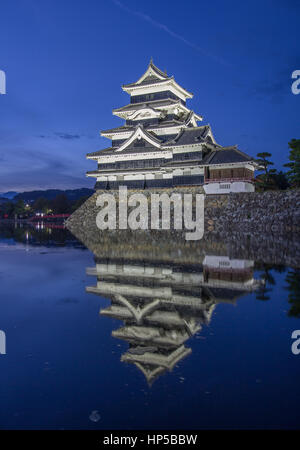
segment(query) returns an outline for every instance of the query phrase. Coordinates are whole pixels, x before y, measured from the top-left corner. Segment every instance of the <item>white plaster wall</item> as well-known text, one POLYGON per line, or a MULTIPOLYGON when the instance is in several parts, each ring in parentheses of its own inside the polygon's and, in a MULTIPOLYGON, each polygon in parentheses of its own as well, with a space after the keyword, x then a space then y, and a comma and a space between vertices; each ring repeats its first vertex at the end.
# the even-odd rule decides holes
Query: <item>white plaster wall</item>
POLYGON ((145 179, 149 179, 148 180, 156 178, 155 177, 155 175, 151 173, 149 173, 145 175, 145 179))
POLYGON ((142 174, 133 174, 131 175, 124 175, 124 180, 142 180, 144 179, 144 175, 142 174))
POLYGON ((239 181, 237 182, 233 182, 225 183, 227 182, 215 183, 209 183, 204 185, 204 189, 206 194, 227 194, 233 192, 233 193, 244 192, 254 192, 255 190, 254 186, 252 183, 239 181), (219 186, 223 186, 222 188, 219 186))
POLYGON ((191 175, 199 175, 197 174, 201 175, 204 174, 204 168, 203 168, 195 167, 197 168, 192 168, 191 171, 191 175))

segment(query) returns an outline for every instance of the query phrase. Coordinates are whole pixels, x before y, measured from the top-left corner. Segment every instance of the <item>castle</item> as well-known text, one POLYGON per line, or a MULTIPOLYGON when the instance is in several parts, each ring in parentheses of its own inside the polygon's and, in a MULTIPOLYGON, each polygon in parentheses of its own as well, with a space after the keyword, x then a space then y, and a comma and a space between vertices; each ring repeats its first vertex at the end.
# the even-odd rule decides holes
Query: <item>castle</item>
POLYGON ((116 189, 120 186, 125 186, 129 189, 168 188, 183 186, 203 186, 206 194, 254 191, 254 171, 259 167, 253 158, 241 151, 235 146, 223 147, 215 141, 210 125, 197 125, 203 117, 186 107, 186 101, 194 96, 177 83, 174 78, 157 68, 151 60, 146 71, 136 82, 122 86, 123 91, 130 95, 130 104, 113 110, 113 114, 125 120, 125 125, 101 132, 102 136, 112 140, 111 147, 87 154, 87 158, 98 162, 97 170, 87 172, 87 176, 96 178, 95 189, 116 189))

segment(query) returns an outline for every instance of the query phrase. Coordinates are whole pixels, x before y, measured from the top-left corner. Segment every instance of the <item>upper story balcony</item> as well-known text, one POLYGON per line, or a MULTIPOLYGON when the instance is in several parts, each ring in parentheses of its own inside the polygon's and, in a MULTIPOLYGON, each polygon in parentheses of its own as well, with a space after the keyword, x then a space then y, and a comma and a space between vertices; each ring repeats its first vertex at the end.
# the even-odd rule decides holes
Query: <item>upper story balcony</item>
POLYGON ((223 183, 242 182, 247 182, 254 183, 254 178, 250 176, 245 176, 243 177, 239 177, 221 178, 205 178, 204 183, 204 184, 211 183, 223 183))

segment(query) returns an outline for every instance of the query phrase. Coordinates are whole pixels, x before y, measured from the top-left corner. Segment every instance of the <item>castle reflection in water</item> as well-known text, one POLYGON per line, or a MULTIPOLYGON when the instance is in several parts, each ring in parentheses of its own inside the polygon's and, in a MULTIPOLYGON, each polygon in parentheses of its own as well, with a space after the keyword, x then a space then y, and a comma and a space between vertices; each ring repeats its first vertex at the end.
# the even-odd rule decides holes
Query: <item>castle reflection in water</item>
POLYGON ((232 259, 226 255, 205 254, 200 263, 186 263, 174 258, 165 262, 162 257, 155 260, 140 259, 124 260, 121 256, 112 258, 95 256, 95 266, 87 269, 87 274, 96 277, 96 285, 86 287, 86 292, 110 299, 110 307, 100 308, 101 315, 121 320, 123 323, 121 327, 112 331, 112 336, 126 341, 129 345, 128 349, 121 357, 121 361, 134 364, 144 375, 150 386, 161 375, 167 371, 172 371, 175 365, 193 351, 188 346, 187 341, 211 321, 213 311, 219 303, 229 303, 234 304, 245 295, 260 288, 262 281, 253 277, 254 261, 245 259, 232 259))

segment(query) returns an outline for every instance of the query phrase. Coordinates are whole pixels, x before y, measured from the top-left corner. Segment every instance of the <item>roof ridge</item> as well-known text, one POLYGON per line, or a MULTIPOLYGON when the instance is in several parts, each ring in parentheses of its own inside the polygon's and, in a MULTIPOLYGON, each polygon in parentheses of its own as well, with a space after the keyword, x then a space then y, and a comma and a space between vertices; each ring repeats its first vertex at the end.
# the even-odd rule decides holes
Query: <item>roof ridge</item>
MULTIPOLYGON (((158 81, 166 81, 167 79, 171 79, 173 77, 170 77, 164 72, 159 69, 153 62, 152 56, 146 70, 144 74, 135 82, 122 85, 122 87, 130 87, 137 86, 143 82, 148 76, 148 74, 140 83, 139 80, 145 76, 149 70, 150 68, 154 73, 153 79, 154 78, 157 78, 158 81), (162 77, 164 79, 162 80, 158 77, 162 77), (156 73, 156 77, 155 76, 156 73)), ((149 75, 151 77, 152 74, 149 75)))
POLYGON ((169 76, 164 72, 162 72, 153 62, 153 61, 152 57, 148 66, 149 68, 151 65, 151 69, 152 68, 156 71, 162 76, 166 78, 169 76))

